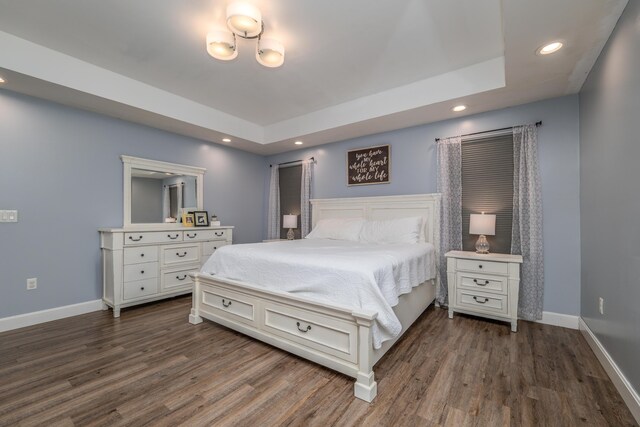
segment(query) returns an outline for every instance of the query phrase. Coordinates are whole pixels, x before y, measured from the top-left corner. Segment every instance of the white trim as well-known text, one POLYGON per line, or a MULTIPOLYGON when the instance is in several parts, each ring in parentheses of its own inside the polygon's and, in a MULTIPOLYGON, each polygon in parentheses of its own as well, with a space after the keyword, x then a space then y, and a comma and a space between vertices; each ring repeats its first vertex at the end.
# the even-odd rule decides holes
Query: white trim
POLYGON ((640 398, 638 394, 619 368, 613 359, 602 344, 581 317, 579 319, 579 329, 615 386, 637 422, 640 423, 640 398))
POLYGON ((535 322, 545 324, 556 326, 568 328, 578 330, 580 325, 578 325, 580 317, 576 315, 571 315, 553 312, 544 311, 541 320, 535 322))
POLYGON ((94 300, 45 310, 28 313, 2 318, 0 318, 0 332, 8 331, 51 321, 74 316, 101 310, 102 308, 102 299, 94 300))

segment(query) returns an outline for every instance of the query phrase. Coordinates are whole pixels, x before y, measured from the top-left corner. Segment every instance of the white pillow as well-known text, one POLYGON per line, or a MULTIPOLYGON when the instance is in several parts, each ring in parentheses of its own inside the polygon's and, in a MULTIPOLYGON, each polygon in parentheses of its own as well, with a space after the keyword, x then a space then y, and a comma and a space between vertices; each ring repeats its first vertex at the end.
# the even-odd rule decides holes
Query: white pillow
POLYGON ((419 243, 420 235, 422 224, 422 217, 409 217, 405 218, 387 220, 365 221, 360 234, 360 241, 367 243, 419 243))
POLYGON ((326 239, 343 240, 358 241, 364 221, 361 219, 337 218, 335 219, 328 219, 320 220, 309 234, 304 238, 309 239, 326 239))

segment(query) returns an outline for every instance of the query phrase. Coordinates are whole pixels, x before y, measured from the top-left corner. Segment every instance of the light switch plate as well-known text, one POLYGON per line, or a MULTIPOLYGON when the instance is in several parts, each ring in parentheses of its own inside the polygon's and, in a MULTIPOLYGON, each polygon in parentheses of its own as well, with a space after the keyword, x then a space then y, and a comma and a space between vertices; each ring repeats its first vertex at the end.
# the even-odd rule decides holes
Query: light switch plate
POLYGON ((0 210, 0 222, 18 222, 18 211, 16 210, 0 210))

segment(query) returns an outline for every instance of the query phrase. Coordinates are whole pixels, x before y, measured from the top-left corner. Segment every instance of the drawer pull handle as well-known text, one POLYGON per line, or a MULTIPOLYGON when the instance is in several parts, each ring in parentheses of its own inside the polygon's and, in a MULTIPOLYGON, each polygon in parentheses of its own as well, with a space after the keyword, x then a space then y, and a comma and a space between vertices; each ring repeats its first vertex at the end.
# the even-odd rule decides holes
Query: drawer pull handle
POLYGON ((186 256, 187 254, 186 250, 185 252, 181 254, 177 252, 176 251, 176 256, 181 257, 181 258, 186 256))
POLYGON ((301 330, 300 325, 301 327, 300 322, 296 322, 297 327, 299 331, 305 333, 311 330, 311 326, 309 324, 306 329, 302 329, 301 330))
POLYGON ((479 279, 473 279, 473 281, 476 285, 481 286, 486 286, 490 283, 489 280, 485 280, 485 283, 481 283, 477 280, 479 279))
POLYGON ((146 255, 143 253, 139 255, 142 257, 143 257, 146 255))
POLYGON ((140 274, 144 274, 146 272, 143 270, 141 270, 140 274))
POLYGON ((484 304, 485 303, 489 301, 489 300, 490 299, 485 297, 483 301, 480 301, 477 296, 473 296, 473 299, 478 303, 484 304))
POLYGON ((131 236, 129 236, 129 239, 133 241, 137 241, 135 242, 142 240, 143 236, 141 235, 140 234, 139 238, 135 239, 131 236))
POLYGON ((176 275, 176 279, 181 281, 186 279, 187 275, 186 274, 181 277, 177 276, 176 275))
POLYGON ((479 267, 481 270, 483 267, 483 265, 480 264, 479 267))
POLYGON ((179 234, 177 234, 174 236, 173 237, 169 234, 166 236, 170 239, 174 240, 178 238, 179 236, 179 234))
POLYGON ((186 234, 188 238, 195 238, 197 235, 197 233, 193 233, 193 235, 192 235, 188 233, 186 234))
POLYGON ((143 287, 139 288, 143 291, 145 288, 143 287))
POLYGON ((232 302, 233 301, 228 301, 228 305, 226 302, 225 304, 225 299, 222 299, 222 303, 224 307, 227 307, 231 306, 232 302))
POLYGON ((214 234, 218 237, 220 237, 224 235, 224 232, 214 232, 214 234))

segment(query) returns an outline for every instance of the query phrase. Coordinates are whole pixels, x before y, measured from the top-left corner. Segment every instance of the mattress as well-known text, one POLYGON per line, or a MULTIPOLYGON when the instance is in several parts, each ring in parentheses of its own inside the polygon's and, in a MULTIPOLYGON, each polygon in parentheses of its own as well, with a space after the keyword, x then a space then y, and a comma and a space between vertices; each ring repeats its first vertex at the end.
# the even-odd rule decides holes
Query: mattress
POLYGON ((435 277, 435 250, 431 243, 405 244, 372 244, 339 240, 317 239, 297 240, 223 246, 214 253, 202 267, 201 273, 243 282, 270 289, 282 291, 343 307, 377 312, 378 316, 372 328, 374 349, 380 348, 383 342, 394 338, 400 334, 402 327, 392 308, 398 304, 398 297, 424 282, 435 277))

